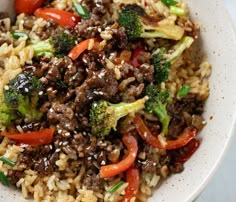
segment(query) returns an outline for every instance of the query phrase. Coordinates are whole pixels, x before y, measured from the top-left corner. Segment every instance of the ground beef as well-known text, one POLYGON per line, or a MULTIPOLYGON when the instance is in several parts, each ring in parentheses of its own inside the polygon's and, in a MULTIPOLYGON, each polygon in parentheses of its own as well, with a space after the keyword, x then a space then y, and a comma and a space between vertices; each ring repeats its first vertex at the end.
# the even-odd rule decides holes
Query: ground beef
POLYGON ((94 38, 99 36, 101 31, 104 30, 105 26, 100 20, 94 17, 95 18, 91 18, 83 20, 79 23, 76 25, 75 30, 75 34, 80 38, 94 38))
POLYGON ((42 145, 44 146, 32 147, 29 146, 25 148, 22 154, 23 154, 22 158, 20 159, 20 163, 21 163, 26 166, 26 167, 36 171, 37 172, 41 175, 47 175, 53 172, 55 169, 56 168, 55 161, 58 160, 59 154, 54 152, 53 147, 52 145, 42 145))
POLYGON ((171 118, 171 120, 169 126, 167 138, 170 139, 176 139, 181 133, 184 129, 186 127, 192 123, 187 123, 189 122, 186 118, 186 113, 191 117, 191 115, 196 114, 201 114, 203 111, 203 103, 202 101, 198 101, 195 96, 191 95, 188 95, 187 97, 177 101, 167 107, 168 112, 171 118))
POLYGON ((122 49, 126 49, 128 46, 128 39, 125 28, 121 27, 116 30, 113 30, 113 34, 112 38, 109 42, 109 43, 106 48, 111 51, 114 50, 112 51, 117 51, 117 48, 122 49))
POLYGON ((198 100, 195 96, 190 94, 191 95, 189 95, 182 99, 177 101, 170 105, 168 105, 168 113, 171 115, 178 115, 180 116, 184 113, 182 112, 186 112, 190 114, 201 114, 203 111, 203 102, 198 100))
POLYGON ((16 170, 9 170, 8 175, 7 174, 8 179, 12 185, 15 185, 19 180, 19 179, 23 178, 25 174, 23 172, 16 170))
POLYGON ((78 123, 73 109, 67 104, 65 104, 53 103, 47 114, 47 118, 51 125, 52 124, 58 124, 60 128, 64 129, 68 131, 73 131, 78 127, 78 123))
POLYGON ((151 83, 154 81, 153 77, 154 71, 154 69, 153 65, 151 65, 146 63, 142 65, 138 68, 134 68, 133 73, 137 81, 141 83, 146 82, 144 81, 151 83))
POLYGON ((170 139, 176 139, 184 129, 187 125, 187 124, 185 120, 183 117, 173 117, 170 122, 168 130, 167 138, 170 139))
POLYGON ((118 91, 118 83, 112 70, 103 70, 105 69, 94 72, 86 79, 82 85, 77 88, 76 89, 76 99, 75 97, 76 108, 77 112, 86 111, 87 107, 91 102, 91 101, 101 99, 112 100, 112 97, 114 97, 118 91))
POLYGON ((112 3, 111 2, 111 0, 84 0, 83 2, 87 7, 91 14, 96 16, 99 17, 100 17, 106 14, 107 12, 108 14, 108 4, 112 3))
POLYGON ((84 64, 85 68, 89 69, 87 71, 93 72, 105 67, 106 64, 105 59, 106 57, 104 51, 100 52, 88 51, 90 52, 85 52, 82 56, 82 60, 84 64))

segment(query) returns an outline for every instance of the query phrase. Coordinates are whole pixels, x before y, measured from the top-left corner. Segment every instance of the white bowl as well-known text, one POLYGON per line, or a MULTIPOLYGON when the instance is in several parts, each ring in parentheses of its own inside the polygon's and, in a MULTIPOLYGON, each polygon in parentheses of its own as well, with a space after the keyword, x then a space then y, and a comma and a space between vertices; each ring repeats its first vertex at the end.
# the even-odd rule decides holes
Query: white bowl
MULTIPOLYGON (((201 39, 202 48, 206 54, 206 58, 212 65, 212 74, 210 80, 210 96, 206 104, 204 116, 208 122, 207 125, 201 133, 202 143, 200 147, 191 159, 185 165, 185 170, 180 174, 174 175, 164 182, 149 201, 154 202, 158 201, 163 202, 179 202, 192 201, 202 191, 219 164, 230 140, 235 126, 236 98, 236 39, 232 24, 228 15, 224 8, 223 0, 208 1, 204 0, 187 0, 190 7, 193 19, 201 25, 201 39)), ((0 186, 0 201, 23 202, 20 192, 10 189, 6 187, 0 186)))

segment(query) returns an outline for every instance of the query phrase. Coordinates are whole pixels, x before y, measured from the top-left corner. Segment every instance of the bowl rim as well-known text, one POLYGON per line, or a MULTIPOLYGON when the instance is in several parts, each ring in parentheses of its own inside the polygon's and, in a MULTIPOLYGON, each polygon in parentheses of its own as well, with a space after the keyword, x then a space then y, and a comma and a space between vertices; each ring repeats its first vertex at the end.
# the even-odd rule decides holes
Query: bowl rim
MULTIPOLYGON (((236 104, 235 107, 232 111, 233 113, 232 119, 232 123, 231 127, 228 131, 228 137, 225 141, 225 142, 224 146, 220 155, 215 162, 214 166, 211 167, 213 168, 209 171, 209 175, 207 175, 203 182, 200 184, 199 185, 195 192, 192 192, 192 193, 186 201, 187 202, 191 202, 197 200, 197 199, 210 182, 217 171, 218 170, 221 163, 225 157, 226 156, 231 144, 232 144, 233 134, 236 133, 236 104)), ((225 5, 224 1, 220 1, 222 8, 222 12, 224 12, 224 14, 228 21, 230 31, 232 32, 232 36, 234 36, 232 40, 232 42, 236 48, 236 22, 234 22, 228 10, 225 5)))

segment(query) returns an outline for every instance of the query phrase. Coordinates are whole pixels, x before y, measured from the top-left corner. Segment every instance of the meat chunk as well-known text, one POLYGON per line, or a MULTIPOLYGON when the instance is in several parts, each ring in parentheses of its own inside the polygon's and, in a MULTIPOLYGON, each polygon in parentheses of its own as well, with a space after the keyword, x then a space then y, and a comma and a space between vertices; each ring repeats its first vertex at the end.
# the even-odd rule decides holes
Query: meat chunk
POLYGON ((115 96, 118 91, 118 83, 112 70, 103 70, 105 69, 95 72, 86 79, 84 83, 76 89, 76 96, 75 100, 77 112, 79 112, 83 111, 90 102, 94 100, 103 99, 110 100, 115 96))
POLYGON ((78 123, 73 110, 70 106, 64 104, 54 103, 53 103, 47 114, 48 121, 53 124, 58 124, 60 128, 62 128, 69 131, 73 131, 78 127, 78 123))

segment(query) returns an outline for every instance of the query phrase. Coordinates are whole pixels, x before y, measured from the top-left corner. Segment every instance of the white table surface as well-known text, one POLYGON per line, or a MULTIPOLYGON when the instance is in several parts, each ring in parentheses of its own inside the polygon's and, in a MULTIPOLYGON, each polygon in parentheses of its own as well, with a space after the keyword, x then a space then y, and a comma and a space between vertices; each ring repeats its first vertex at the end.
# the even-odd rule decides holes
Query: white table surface
MULTIPOLYGON (((236 132, 235 135, 232 139, 231 145, 230 146, 224 158, 215 174, 208 185, 196 200, 195 202, 236 202, 236 148, 236 132)), ((236 27, 236 0, 225 0, 227 8, 234 22, 234 23, 236 27)))

